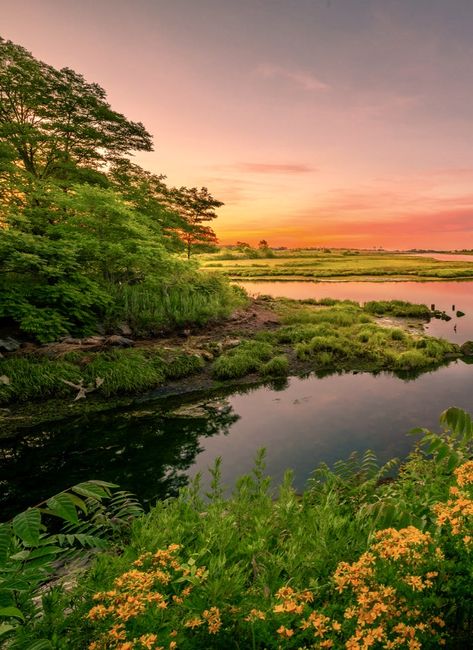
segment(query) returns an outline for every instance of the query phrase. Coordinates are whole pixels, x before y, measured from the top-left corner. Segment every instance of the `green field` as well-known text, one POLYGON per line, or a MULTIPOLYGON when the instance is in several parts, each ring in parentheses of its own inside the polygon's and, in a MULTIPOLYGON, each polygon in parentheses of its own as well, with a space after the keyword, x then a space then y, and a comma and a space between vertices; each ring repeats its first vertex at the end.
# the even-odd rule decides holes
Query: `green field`
POLYGON ((219 270, 232 278, 284 279, 313 280, 330 278, 347 280, 354 279, 404 279, 417 280, 469 279, 473 278, 473 262, 457 261, 442 261, 427 257, 388 252, 371 252, 348 250, 319 251, 309 250, 270 251, 274 257, 252 257, 233 251, 201 256, 202 268, 219 270))

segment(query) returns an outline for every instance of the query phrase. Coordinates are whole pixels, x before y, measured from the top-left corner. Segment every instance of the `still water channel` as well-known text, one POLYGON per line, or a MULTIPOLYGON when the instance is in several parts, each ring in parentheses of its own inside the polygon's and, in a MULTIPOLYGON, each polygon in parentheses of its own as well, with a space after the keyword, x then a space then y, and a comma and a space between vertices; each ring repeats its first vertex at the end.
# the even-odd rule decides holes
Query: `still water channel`
MULTIPOLYGON (((389 374, 346 373, 322 377, 293 378, 268 385, 247 387, 223 394, 161 400, 146 395, 129 408, 82 416, 18 431, 9 438, 0 439, 0 507, 3 519, 81 480, 98 478, 114 482, 134 492, 148 505, 160 497, 173 494, 198 472, 205 472, 219 455, 223 458, 223 480, 231 486, 239 475, 250 470, 257 449, 267 448, 267 471, 278 482, 287 468, 293 468, 296 487, 300 489, 320 461, 331 463, 355 450, 373 449, 382 460, 407 454, 414 440, 405 433, 415 425, 436 428, 440 412, 452 404, 473 411, 473 365, 456 361, 409 382, 389 374), (197 408, 182 412, 183 402, 186 407, 197 403, 197 408)), ((298 283, 247 283, 251 292, 302 298, 330 296, 360 300, 399 298, 431 304, 452 314, 451 322, 433 321, 429 327, 431 333, 462 342, 473 337, 473 283, 448 282, 442 283, 298 283), (455 316, 453 306, 467 314, 461 318, 455 316)))

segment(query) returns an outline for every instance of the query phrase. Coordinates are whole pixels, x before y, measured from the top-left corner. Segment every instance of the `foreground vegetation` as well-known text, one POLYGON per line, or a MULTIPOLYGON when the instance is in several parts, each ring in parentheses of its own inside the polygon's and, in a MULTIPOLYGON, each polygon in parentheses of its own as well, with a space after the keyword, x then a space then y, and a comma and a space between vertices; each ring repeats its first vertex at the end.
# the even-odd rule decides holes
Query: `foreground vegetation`
MULTIPOLYGON (((421 328, 406 330, 406 322, 420 324, 430 313, 427 307, 398 301, 369 302, 363 307, 353 302, 327 299, 302 301, 262 299, 252 304, 264 308, 272 318, 267 326, 257 323, 252 330, 239 332, 233 321, 219 335, 207 330, 187 339, 184 346, 183 339, 146 341, 136 347, 122 349, 73 346, 69 352, 67 344, 35 349, 32 353, 11 355, 0 360, 0 404, 18 403, 31 400, 75 397, 80 388, 98 398, 143 392, 178 379, 197 375, 211 387, 216 387, 217 382, 251 377, 255 380, 311 371, 330 372, 346 370, 393 371, 402 376, 413 376, 461 355, 459 346, 443 340, 423 335, 421 328), (380 316, 387 317, 391 326, 377 321, 380 316)), ((150 313, 144 310, 139 313, 144 327, 156 322, 150 313)), ((235 293, 233 301, 229 298, 226 304, 236 304, 246 299, 235 293)), ((209 318, 214 307, 209 296, 210 311, 204 312, 209 318)), ((174 316, 181 312, 174 306, 174 316)), ((222 288, 216 299, 225 292, 222 288)))
POLYGON ((338 279, 342 280, 383 279, 426 280, 473 279, 473 263, 461 261, 442 261, 431 258, 397 253, 358 251, 352 250, 328 249, 319 251, 310 250, 278 251, 271 251, 271 257, 267 257, 264 253, 254 251, 258 260, 244 252, 224 252, 203 256, 205 269, 215 269, 235 279, 308 280, 338 279))
MULTIPOLYGON (((260 453, 253 474, 241 478, 229 498, 220 482, 220 463, 215 464, 210 494, 201 496, 198 479, 177 498, 159 502, 147 515, 133 514, 127 501, 128 522, 107 551, 102 551, 74 587, 64 590, 59 582, 43 590, 39 599, 26 587, 0 585, 0 594, 6 607, 0 613, 7 622, 2 628, 9 648, 101 649, 246 648, 262 649, 331 648, 463 648, 470 647, 473 618, 471 583, 473 576, 473 424, 468 414, 452 407, 441 416, 442 434, 417 430, 422 437, 417 448, 401 466, 396 480, 387 480, 396 466, 395 460, 380 468, 371 452, 336 464, 332 470, 321 465, 301 496, 293 490, 290 472, 275 493, 264 473, 264 457, 260 453)), ((32 522, 28 529, 19 525, 18 516, 6 538, 0 576, 11 575, 12 563, 23 562, 23 572, 38 565, 39 554, 34 549, 52 540, 32 522)), ((97 498, 95 485, 85 483, 78 494, 97 498)), ((79 506, 71 509, 82 519, 79 506)), ((49 509, 59 506, 49 500, 49 509)))

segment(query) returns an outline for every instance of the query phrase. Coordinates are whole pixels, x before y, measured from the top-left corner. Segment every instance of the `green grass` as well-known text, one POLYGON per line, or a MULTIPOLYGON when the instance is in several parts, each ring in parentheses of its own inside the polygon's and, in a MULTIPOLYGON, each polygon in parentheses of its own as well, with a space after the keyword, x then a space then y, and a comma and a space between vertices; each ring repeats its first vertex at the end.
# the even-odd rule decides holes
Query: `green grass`
POLYGON ((113 306, 107 317, 108 328, 113 329, 124 321, 130 326, 134 334, 140 336, 156 335, 176 328, 193 327, 201 327, 209 323, 229 316, 236 308, 245 306, 247 302, 246 294, 240 288, 230 285, 225 278, 216 274, 202 273, 191 279, 179 279, 175 284, 159 285, 144 284, 114 286, 113 291, 113 306))
POLYGON ((364 309, 369 313, 377 315, 388 315, 396 317, 428 318, 431 314, 430 310, 425 304, 415 304, 399 300, 393 300, 389 301, 370 301, 364 304, 364 309))
POLYGON ((262 368, 264 362, 268 362, 272 357, 274 352, 273 347, 270 343, 261 341, 244 341, 236 347, 218 357, 213 364, 213 374, 218 379, 234 379, 243 377, 251 373, 256 372, 262 368))
MULTIPOLYGON (((397 373, 416 373, 433 368, 453 357, 460 355, 458 346, 440 339, 412 334, 398 327, 384 327, 374 321, 373 306, 366 308, 349 301, 297 301, 281 299, 270 303, 282 323, 278 328, 253 332, 253 338, 241 341, 239 345, 220 354, 213 362, 211 372, 216 380, 228 381, 254 375, 264 378, 314 370, 330 370, 334 372, 353 369, 371 371, 390 370, 397 373)), ((168 381, 196 374, 206 367, 200 354, 185 352, 176 347, 173 351, 156 348, 114 349, 102 352, 72 352, 59 359, 50 359, 41 355, 16 356, 0 360, 0 375, 8 376, 9 382, 0 384, 0 404, 58 397, 74 397, 74 389, 66 385, 64 380, 77 384, 81 381, 91 390, 99 379, 104 381, 93 394, 104 397, 150 390, 168 381)), ((401 313, 410 316, 423 313, 423 307, 397 301, 378 304, 374 312, 401 313)))
POLYGON ((195 354, 145 349, 115 349, 103 352, 89 353, 72 352, 62 359, 52 359, 42 356, 14 357, 0 361, 0 374, 5 375, 9 378, 9 384, 0 384, 0 404, 58 397, 72 398, 77 394, 77 390, 65 384, 64 379, 78 385, 82 379, 85 387, 94 388, 97 379, 103 380, 102 384, 93 394, 106 397, 129 393, 143 392, 161 385, 168 379, 176 379, 194 374, 204 366, 202 358, 195 354))
POLYGON ((274 258, 261 260, 257 263, 236 252, 202 256, 203 268, 211 268, 217 261, 220 271, 232 277, 254 279, 260 278, 275 279, 291 278, 308 280, 329 278, 354 279, 363 277, 378 279, 384 277, 388 279, 464 279, 473 278, 473 262, 455 261, 442 261, 431 258, 412 255, 379 252, 336 250, 328 251, 294 250, 292 251, 275 251, 274 258))

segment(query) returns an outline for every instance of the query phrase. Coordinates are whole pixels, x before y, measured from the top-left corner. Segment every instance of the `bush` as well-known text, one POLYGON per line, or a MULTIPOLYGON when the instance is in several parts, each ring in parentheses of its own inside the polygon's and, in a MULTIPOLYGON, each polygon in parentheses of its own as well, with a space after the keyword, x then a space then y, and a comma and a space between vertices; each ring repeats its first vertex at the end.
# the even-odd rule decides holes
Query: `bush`
POLYGON ((273 354, 273 346, 269 343, 261 341, 244 341, 235 348, 217 358, 213 364, 213 373, 216 378, 221 379, 231 379, 240 378, 260 369, 263 362, 269 361, 273 354))
POLYGON ((288 359, 286 355, 279 355, 274 357, 270 360, 262 365, 260 369, 261 374, 265 376, 283 376, 288 374, 289 368, 289 364, 288 359))

